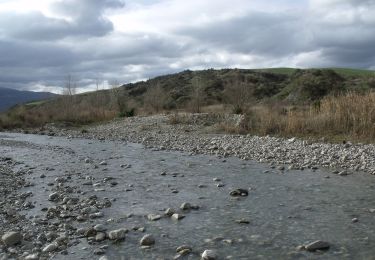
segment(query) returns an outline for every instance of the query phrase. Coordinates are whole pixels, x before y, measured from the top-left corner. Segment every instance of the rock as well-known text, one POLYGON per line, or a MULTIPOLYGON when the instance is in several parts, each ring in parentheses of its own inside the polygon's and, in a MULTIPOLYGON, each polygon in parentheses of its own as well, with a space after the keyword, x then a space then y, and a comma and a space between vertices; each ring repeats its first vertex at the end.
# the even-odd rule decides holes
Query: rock
POLYGON ((88 158, 85 158, 84 162, 86 163, 90 163, 92 161, 88 158))
POLYGON ((169 208, 167 209, 166 209, 164 213, 165 215, 170 217, 171 216, 176 212, 172 209, 170 208, 169 208))
POLYGON ((224 187, 226 185, 222 183, 218 183, 216 186, 219 188, 224 187))
POLYGON ((184 210, 188 210, 191 209, 191 204, 186 202, 184 203, 182 203, 180 207, 180 209, 184 210))
POLYGON ((318 240, 316 241, 315 241, 309 244, 305 245, 305 249, 308 251, 325 250, 329 249, 330 245, 329 243, 324 241, 318 240))
POLYGON ((202 255, 202 260, 215 260, 217 259, 217 255, 215 251, 211 250, 206 250, 202 253, 201 257, 202 255))
POLYGON ((161 219, 161 215, 150 214, 147 216, 148 220, 152 221, 156 221, 161 219))
POLYGON ((98 164, 103 166, 107 165, 107 162, 106 161, 102 161, 98 164))
POLYGON ((56 250, 57 250, 58 247, 56 243, 52 243, 50 244, 49 244, 43 248, 42 252, 46 252, 47 253, 52 252, 56 250))
POLYGON ((94 230, 98 232, 102 232, 107 230, 105 226, 101 224, 96 225, 94 226, 94 230))
POLYGON ((241 224, 248 224, 251 222, 249 220, 245 219, 238 219, 240 220, 236 220, 235 222, 241 224))
POLYGON ((98 232, 95 237, 95 241, 98 242, 104 241, 106 237, 106 234, 103 232, 98 232))
POLYGON ((45 178, 47 176, 45 174, 41 174, 40 177, 41 178, 45 178))
POLYGON ((12 246, 17 244, 21 242, 22 238, 22 236, 20 232, 7 232, 2 236, 2 240, 5 245, 8 246, 12 246))
POLYGON ((140 241, 140 245, 143 246, 150 246, 155 244, 155 240, 152 235, 148 234, 145 235, 145 237, 144 235, 140 241))
POLYGON ((101 248, 98 248, 94 250, 94 254, 97 255, 104 255, 105 254, 105 250, 101 248))
POLYGON ((221 180, 220 178, 213 178, 213 181, 218 182, 222 181, 221 180))
POLYGON ((177 247, 176 252, 180 254, 181 255, 185 255, 191 252, 192 252, 192 248, 191 247, 186 245, 182 245, 182 246, 177 247), (182 253, 183 252, 185 253, 182 253))
POLYGON ((369 209, 370 214, 371 213, 375 213, 375 209, 369 209))
POLYGON ((60 195, 56 192, 53 193, 52 192, 49 196, 49 199, 50 201, 54 201, 58 200, 59 196, 60 195))
POLYGON ((126 233, 128 233, 128 230, 123 228, 121 229, 114 230, 109 232, 108 235, 109 239, 114 240, 121 240, 125 239, 126 233))
POLYGON ((98 259, 100 260, 108 260, 110 259, 106 256, 103 256, 98 259))
POLYGON ((174 220, 178 220, 177 221, 182 219, 186 217, 184 215, 175 213, 176 214, 174 214, 170 217, 174 220))
POLYGON ((352 223, 356 223, 360 220, 357 218, 353 218, 352 221, 352 223))
POLYGON ((340 176, 346 176, 349 174, 345 171, 342 171, 337 174, 340 176))
POLYGON ((248 191, 246 189, 242 189, 238 188, 240 189, 236 189, 230 192, 230 196, 237 197, 241 197, 248 196, 248 191))
POLYGON ((31 254, 26 256, 25 259, 26 260, 39 260, 39 254, 37 253, 33 254, 31 254))

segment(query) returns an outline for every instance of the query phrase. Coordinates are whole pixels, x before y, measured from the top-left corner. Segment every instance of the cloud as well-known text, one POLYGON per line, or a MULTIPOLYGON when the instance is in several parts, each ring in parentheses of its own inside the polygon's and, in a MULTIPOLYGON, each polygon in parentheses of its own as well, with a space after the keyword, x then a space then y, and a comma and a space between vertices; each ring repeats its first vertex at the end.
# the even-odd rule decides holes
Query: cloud
POLYGON ((40 11, 36 11, 25 13, 21 13, 13 11, 6 13, 1 13, 0 18, 0 32, 3 37, 8 37, 16 39, 32 40, 37 41, 47 41, 56 40, 68 37, 96 37, 103 36, 113 31, 113 24, 108 18, 104 16, 105 11, 112 8, 121 8, 124 6, 123 2, 116 0, 105 0, 101 1, 95 0, 83 0, 77 1, 69 0, 67 1, 59 1, 52 4, 51 9, 60 18, 52 17, 48 17, 40 11))
POLYGON ((249 68, 287 66, 292 67, 346 67, 375 68, 375 2, 362 0, 303 0, 299 1, 285 0, 262 1, 258 0, 192 0, 188 1, 174 0, 127 0, 125 4, 119 0, 42 0, 36 5, 31 6, 30 1, 22 0, 0 1, 0 86, 24 89, 56 89, 64 84, 64 79, 69 73, 79 79, 80 90, 89 89, 96 78, 107 80, 116 79, 124 83, 189 69, 240 67, 249 68))

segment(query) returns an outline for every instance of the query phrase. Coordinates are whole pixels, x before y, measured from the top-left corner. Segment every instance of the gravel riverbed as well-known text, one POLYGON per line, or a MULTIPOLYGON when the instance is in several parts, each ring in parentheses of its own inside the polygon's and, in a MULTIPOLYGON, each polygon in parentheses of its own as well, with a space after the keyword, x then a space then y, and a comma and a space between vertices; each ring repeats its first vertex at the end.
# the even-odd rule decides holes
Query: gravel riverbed
MULTIPOLYGON (((120 259, 368 259, 374 259, 375 223, 375 179, 370 173, 374 173, 374 145, 313 143, 296 139, 212 134, 212 127, 226 119, 211 118, 207 115, 189 115, 184 124, 171 124, 169 116, 138 117, 115 121, 81 130, 70 130, 50 125, 31 134, 0 133, 0 259, 120 259)), ((231 119, 235 124, 238 118, 231 119)))
POLYGON ((267 136, 236 135, 212 134, 216 126, 222 123, 239 124, 242 117, 235 115, 228 118, 220 118, 207 114, 186 114, 183 118, 184 122, 179 124, 170 124, 172 116, 162 115, 143 117, 136 117, 113 121, 108 123, 86 128, 82 131, 62 129, 50 126, 40 132, 47 134, 51 133, 64 136, 90 138, 102 140, 124 140, 136 143, 141 143, 150 148, 165 150, 172 150, 189 152, 193 154, 204 154, 224 156, 233 156, 247 160, 255 160, 259 162, 266 162, 281 168, 298 169, 325 167, 332 169, 333 173, 345 175, 360 171, 375 175, 375 144, 353 144, 349 142, 342 144, 323 143, 302 140, 295 138, 286 139, 267 136))

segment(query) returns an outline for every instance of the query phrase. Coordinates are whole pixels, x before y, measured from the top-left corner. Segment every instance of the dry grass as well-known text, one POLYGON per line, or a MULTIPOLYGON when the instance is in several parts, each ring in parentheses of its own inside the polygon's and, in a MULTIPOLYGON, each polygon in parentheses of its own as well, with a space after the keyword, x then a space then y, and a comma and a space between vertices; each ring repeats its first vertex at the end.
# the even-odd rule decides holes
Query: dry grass
POLYGON ((304 136, 327 137, 341 137, 344 139, 348 139, 366 141, 375 141, 375 92, 371 92, 366 94, 350 93, 340 96, 330 96, 323 99, 318 103, 314 104, 309 107, 287 107, 275 104, 250 108, 247 113, 244 121, 240 127, 250 133, 255 133, 261 135, 304 136))

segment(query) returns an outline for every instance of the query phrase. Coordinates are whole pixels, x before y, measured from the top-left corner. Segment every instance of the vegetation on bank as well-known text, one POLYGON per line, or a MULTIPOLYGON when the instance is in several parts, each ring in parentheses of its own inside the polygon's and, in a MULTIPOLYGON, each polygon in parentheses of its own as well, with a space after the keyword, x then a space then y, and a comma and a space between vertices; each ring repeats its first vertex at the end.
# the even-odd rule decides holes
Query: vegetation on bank
POLYGON ((0 129, 38 127, 50 122, 64 122, 64 124, 81 125, 110 120, 116 117, 125 117, 165 112, 185 111, 197 113, 206 112, 211 107, 210 113, 231 113, 244 114, 245 118, 240 126, 221 125, 219 130, 235 133, 250 133, 264 135, 327 137, 336 140, 375 141, 375 72, 362 70, 340 69, 313 69, 305 70, 285 68, 254 70, 226 69, 222 70, 186 71, 177 74, 158 77, 144 82, 119 86, 117 82, 112 82, 112 88, 78 95, 74 95, 75 82, 68 78, 65 88, 65 95, 52 100, 17 106, 0 116, 0 129))

